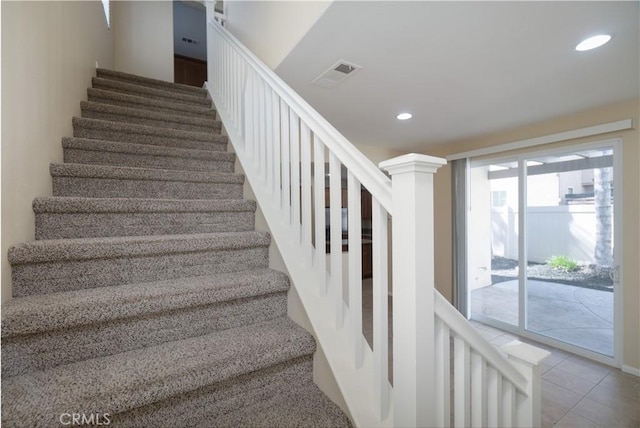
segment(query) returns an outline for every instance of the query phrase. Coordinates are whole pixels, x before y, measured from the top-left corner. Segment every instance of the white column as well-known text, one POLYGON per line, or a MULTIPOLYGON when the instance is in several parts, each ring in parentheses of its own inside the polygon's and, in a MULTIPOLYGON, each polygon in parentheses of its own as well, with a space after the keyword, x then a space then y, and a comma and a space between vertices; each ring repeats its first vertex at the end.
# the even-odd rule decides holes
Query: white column
POLYGON ((524 375, 527 380, 527 397, 521 400, 517 400, 516 411, 516 417, 518 426, 525 427, 542 427, 541 412, 541 370, 540 363, 551 354, 550 352, 515 340, 502 346, 501 350, 507 354, 507 357, 520 372, 524 375))
POLYGON ((392 175, 393 237, 392 249, 393 257, 393 325, 394 427, 436 427, 434 359, 435 331, 434 300, 434 250, 433 175, 439 167, 447 163, 444 159, 423 155, 409 154, 381 162, 380 167, 392 175))

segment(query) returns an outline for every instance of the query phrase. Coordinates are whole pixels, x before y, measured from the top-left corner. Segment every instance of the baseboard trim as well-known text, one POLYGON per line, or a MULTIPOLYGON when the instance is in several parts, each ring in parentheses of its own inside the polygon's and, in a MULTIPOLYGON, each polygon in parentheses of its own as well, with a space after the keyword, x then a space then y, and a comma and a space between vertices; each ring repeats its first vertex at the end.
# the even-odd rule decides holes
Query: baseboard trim
POLYGON ((640 368, 638 368, 630 366, 623 364, 621 368, 623 372, 634 375, 640 377, 640 368))

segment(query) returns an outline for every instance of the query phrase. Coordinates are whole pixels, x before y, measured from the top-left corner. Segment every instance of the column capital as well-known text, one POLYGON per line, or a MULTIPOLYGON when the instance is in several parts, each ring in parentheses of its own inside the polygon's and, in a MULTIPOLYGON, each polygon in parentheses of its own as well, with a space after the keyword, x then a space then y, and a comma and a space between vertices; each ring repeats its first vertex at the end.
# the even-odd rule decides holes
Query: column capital
POLYGON ((379 164, 380 168, 387 171, 392 175, 404 173, 416 173, 420 172, 425 173, 435 173, 439 167, 444 165, 448 162, 442 158, 419 154, 411 153, 384 161, 379 164))

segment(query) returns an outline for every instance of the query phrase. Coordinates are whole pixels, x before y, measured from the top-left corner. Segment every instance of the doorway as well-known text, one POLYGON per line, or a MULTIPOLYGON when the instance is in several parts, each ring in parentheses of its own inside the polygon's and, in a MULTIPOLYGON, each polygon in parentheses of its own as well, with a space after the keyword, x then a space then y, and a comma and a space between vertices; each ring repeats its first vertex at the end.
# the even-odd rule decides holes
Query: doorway
POLYGON ((192 1, 181 1, 173 0, 174 42, 174 82, 198 87, 202 87, 207 78, 207 62, 206 9, 203 3, 192 1))
POLYGON ((617 140, 550 151, 530 153, 507 158, 470 159, 468 169, 467 225, 466 229, 468 306, 470 318, 543 342, 602 360, 610 362, 615 360, 617 342, 620 286, 621 232, 617 209, 621 185, 619 176, 620 144, 617 140))

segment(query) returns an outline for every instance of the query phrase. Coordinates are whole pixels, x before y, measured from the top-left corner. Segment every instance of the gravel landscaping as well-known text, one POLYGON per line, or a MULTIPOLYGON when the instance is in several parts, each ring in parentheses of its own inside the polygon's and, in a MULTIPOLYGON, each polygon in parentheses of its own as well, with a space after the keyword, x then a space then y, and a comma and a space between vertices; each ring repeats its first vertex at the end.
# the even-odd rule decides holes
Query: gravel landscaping
MULTIPOLYGON (((569 272, 554 268, 547 264, 528 262, 527 277, 530 279, 561 283, 581 287, 609 291, 613 291, 613 283, 610 277, 608 268, 599 268, 594 265, 580 265, 577 270, 569 272)), ((499 257, 492 257, 492 281, 494 284, 518 278, 518 261, 499 257)))

